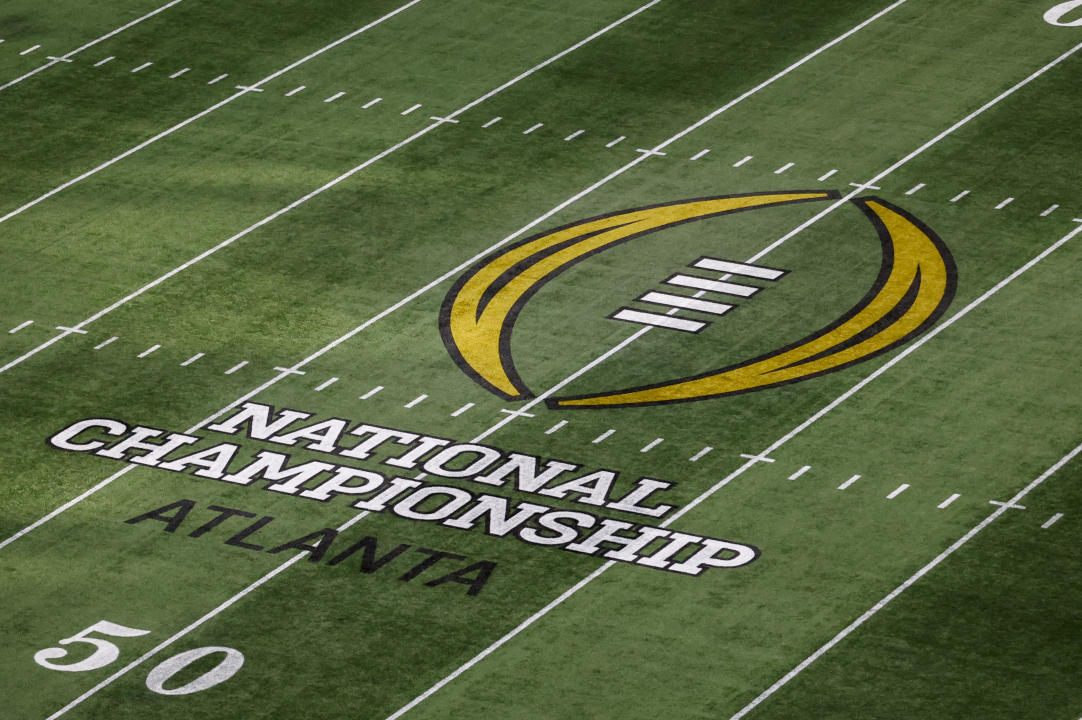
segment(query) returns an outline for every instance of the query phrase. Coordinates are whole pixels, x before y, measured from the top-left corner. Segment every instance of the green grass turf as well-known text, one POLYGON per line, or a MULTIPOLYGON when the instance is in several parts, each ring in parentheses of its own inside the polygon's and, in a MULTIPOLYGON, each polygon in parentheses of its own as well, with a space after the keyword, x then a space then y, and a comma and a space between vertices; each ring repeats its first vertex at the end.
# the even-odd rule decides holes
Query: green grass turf
MULTIPOLYGON (((1082 41, 1082 30, 1045 24, 1046 3, 911 1, 530 230, 525 225, 886 6, 871 2, 706 4, 665 1, 227 247, 0 376, 0 539, 8 537, 123 467, 119 462, 52 449, 43 440, 79 418, 106 417, 182 432, 504 238, 642 205, 727 193, 833 188, 867 180, 1082 41)), ((617 564, 406 715, 418 718, 728 718, 910 576, 1080 442, 1076 239, 895 366, 676 522, 675 529, 757 545, 763 554, 753 565, 691 577, 617 564)), ((5 273, 0 296, 0 362, 12 359, 211 247, 633 10, 636 3, 425 2, 0 225, 5 273)), ((68 718, 386 718, 602 565, 602 559, 380 514, 368 516, 341 535, 338 548, 367 535, 412 550, 375 574, 303 560, 77 706, 68 718), (150 668, 181 651, 208 646, 237 647, 247 660, 235 678, 182 698, 151 693, 144 682, 150 668), (422 557, 416 546, 498 563, 492 579, 476 598, 459 585, 398 579, 422 557)), ((216 504, 276 518, 258 541, 269 547, 353 517, 347 501, 319 502, 140 467, 0 551, 4 717, 45 718, 290 558, 223 544, 246 523, 238 518, 199 538, 187 537, 216 504), (102 619, 153 632, 119 640, 121 659, 103 670, 66 674, 35 665, 34 653, 102 619), (177 533, 122 521, 184 497, 198 505, 177 533)), ((1072 718, 1082 714, 1078 672, 1077 467, 1071 463, 881 612, 750 714, 751 718, 1072 718)), ((0 215, 66 181, 397 7, 385 1, 213 5, 190 0, 0 94, 5 163, 0 164, 0 215)), ((958 293, 947 319, 1075 227, 1079 203, 1077 57, 1072 57, 884 179, 875 193, 908 209, 942 236, 958 263, 958 293)), ((675 482, 664 501, 682 507, 897 355, 898 351, 849 369, 776 390, 673 406, 534 414, 502 425, 484 443, 621 473, 618 493, 642 475, 675 482)), ((505 419, 511 404, 485 392, 450 361, 435 322, 455 275, 256 396, 256 401, 467 442, 505 419)), ((827 324, 870 288, 880 257, 869 223, 850 207, 817 222, 762 261, 793 272, 694 338, 656 330, 573 382, 565 392, 583 393, 696 373, 765 352, 827 324)), ((704 254, 744 261, 821 209, 812 203, 703 221, 639 239, 583 262, 544 287, 520 316, 511 350, 530 388, 544 392, 635 332, 605 316, 704 254)), ((23 3, 0 15, 0 82, 34 67, 23 45, 73 48, 155 7, 115 2, 84 15, 23 3)), ((581 511, 584 505, 449 479, 445 484, 581 511)), ((210 668, 207 660, 173 679, 174 687, 210 668)), ((283 448, 243 439, 244 453, 283 448)), ((611 509, 601 516, 654 522, 611 509)))

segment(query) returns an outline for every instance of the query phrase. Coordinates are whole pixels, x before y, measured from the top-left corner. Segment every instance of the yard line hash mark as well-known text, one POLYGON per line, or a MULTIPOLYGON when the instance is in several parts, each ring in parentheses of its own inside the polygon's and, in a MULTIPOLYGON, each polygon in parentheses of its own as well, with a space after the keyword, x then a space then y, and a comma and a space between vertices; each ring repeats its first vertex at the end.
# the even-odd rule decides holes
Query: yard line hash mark
POLYGON ((229 375, 233 374, 238 371, 244 367, 248 364, 247 359, 235 365, 224 372, 225 375, 229 375))
POLYGON ((939 504, 937 506, 938 509, 945 509, 961 496, 960 494, 954 493, 947 498, 939 504))
MULTIPOLYGON (((1008 509, 1006 505, 998 508, 990 515, 975 526, 874 605, 743 708, 728 720, 740 720, 750 712, 793 679, 814 662, 836 646, 915 583, 934 569, 1004 513, 1008 509)), ((1014 496, 1009 502, 1014 503, 1022 499, 1082 451, 1082 445, 1078 445, 1014 496)))
POLYGON ((606 148, 611 148, 626 139, 626 136, 620 136, 605 145, 606 148))
POLYGON ((363 395, 358 398, 364 400, 369 399, 384 389, 384 386, 376 386, 363 395))
POLYGON ((227 74, 222 74, 218 76, 207 82, 208 85, 212 85, 230 76, 227 74))
POLYGON ((404 116, 409 114, 423 106, 420 104, 416 104, 401 112, 400 115, 404 116))
POLYGON ((839 171, 836 169, 832 169, 826 173, 818 178, 818 182, 822 182, 828 179, 837 173, 839 171))
POLYGON ((788 477, 789 480, 795 480, 799 478, 809 470, 811 469, 811 465, 805 465, 795 472, 788 477))
POLYGON ((959 201, 971 193, 969 190, 964 190, 952 198, 949 202, 954 203, 959 201))
POLYGON ((113 336, 102 342, 93 348, 95 350, 99 350, 105 347, 118 339, 118 336, 113 336))
POLYGON ((749 155, 734 163, 731 167, 737 168, 742 166, 748 162, 755 156, 749 155))
POLYGON ((140 358, 144 358, 148 356, 156 351, 162 347, 160 344, 155 344, 145 350, 136 357, 140 358))
POLYGON ((382 101, 382 98, 376 97, 366 103, 362 105, 362 109, 368 109, 372 107, 382 101))
POLYGON ((551 435, 558 431, 568 424, 568 421, 562 420, 556 423, 545 432, 546 435, 551 435))
POLYGON ((1060 207, 1058 204, 1054 204, 1045 210, 1039 215, 1042 217, 1047 217, 1060 207))
MULTIPOLYGON (((0 86, 0 92, 60 62, 70 62, 71 57, 112 37, 160 13, 173 6, 179 4, 183 0, 171 0, 163 5, 95 39, 90 41, 75 49, 61 55, 51 57, 49 62, 38 67, 0 86)), ((93 65, 96 67, 115 58, 111 56, 93 65)))
POLYGON ((600 435, 595 438, 592 442, 592 444, 598 444, 602 442, 609 437, 614 434, 615 430, 613 429, 608 429, 600 435))
POLYGON ((1052 516, 1044 523, 1041 525, 1041 529, 1048 529, 1063 517, 1063 513, 1057 513, 1052 516))
POLYGON ((710 446, 706 446, 699 451, 689 459, 689 462, 696 462, 714 449, 710 446))
POLYGON ((854 475, 837 487, 838 490, 844 490, 851 486, 854 483, 861 478, 861 475, 854 475))
POLYGON ((1008 197, 995 206, 995 210, 1001 210, 1014 201, 1015 197, 1008 197))
POLYGON ((201 352, 192 356, 180 364, 182 366, 188 366, 205 356, 205 354, 201 352))
POLYGON ((346 94, 346 91, 339 91, 330 96, 323 100, 324 103, 329 103, 333 102, 346 94))
POLYGON ((540 128, 545 124, 542 123, 537 123, 521 133, 525 135, 531 133, 540 128))
POLYGON ((924 183, 919 183, 907 191, 906 191, 905 195, 910 196, 923 189, 927 185, 924 183))
POLYGON ((563 139, 566 142, 573 140, 581 135, 586 131, 584 129, 580 129, 570 134, 563 139))
POLYGON ((330 378, 314 388, 314 391, 319 392, 323 390, 338 381, 340 379, 337 377, 332 377, 330 378))
POLYGON ((152 62, 146 62, 134 68, 129 72, 135 73, 140 71, 152 65, 152 62))
POLYGON ((502 117, 496 116, 485 123, 480 127, 486 129, 502 120, 502 117))
POLYGON ((791 168, 796 164, 792 162, 788 162, 773 172, 777 175, 782 174, 791 168))
POLYGON ((109 56, 93 64, 94 67, 98 67, 103 65, 115 59, 115 56, 109 56))
POLYGON ((690 160, 694 161, 699 159, 703 157, 711 151, 708 149, 703 149, 691 157, 690 160))
POLYGON ((429 397, 427 394, 422 394, 417 397, 402 407, 409 409, 414 407, 422 402, 429 397))
POLYGON ((285 93, 285 97, 290 97, 300 92, 306 88, 306 85, 301 85, 285 93))
POLYGON ((36 44, 18 53, 20 56, 24 56, 39 49, 41 46, 40 44, 36 44))
POLYGON ((903 492, 911 486, 904 483, 885 497, 888 499, 894 499, 903 492))
POLYGON ((13 334, 18 332, 26 327, 30 326, 35 321, 31 320, 27 320, 14 327, 8 331, 9 334, 13 334))
POLYGON ((180 76, 189 71, 191 68, 186 67, 168 76, 170 79, 174 79, 180 76))
POLYGON ((645 453, 651 450, 659 444, 663 442, 663 438, 656 438, 641 449, 639 453, 645 453))
POLYGON ((469 410, 476 405, 472 402, 469 402, 464 405, 453 412, 451 414, 452 417, 457 417, 461 415, 469 410))

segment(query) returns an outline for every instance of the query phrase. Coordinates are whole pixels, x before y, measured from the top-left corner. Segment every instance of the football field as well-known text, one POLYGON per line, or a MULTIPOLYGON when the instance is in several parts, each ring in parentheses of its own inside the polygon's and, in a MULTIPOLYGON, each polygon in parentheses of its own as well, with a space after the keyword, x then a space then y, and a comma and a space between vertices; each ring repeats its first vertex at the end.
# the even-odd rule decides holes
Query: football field
POLYGON ((259 0, 224 4, 204 0, 6 1, 0 9, 0 712, 3 720, 298 718, 342 719, 1077 720, 1082 716, 1082 40, 1082 0, 716 0, 259 0))

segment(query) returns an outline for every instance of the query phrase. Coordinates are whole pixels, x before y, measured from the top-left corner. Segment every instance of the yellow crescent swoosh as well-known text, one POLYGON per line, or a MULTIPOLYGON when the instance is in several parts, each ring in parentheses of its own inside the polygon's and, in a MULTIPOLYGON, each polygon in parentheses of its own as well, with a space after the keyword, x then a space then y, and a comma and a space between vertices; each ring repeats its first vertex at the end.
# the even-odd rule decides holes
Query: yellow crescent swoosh
POLYGON ((931 231, 903 210, 877 198, 862 198, 853 201, 863 210, 878 230, 884 253, 883 271, 872 290, 858 305, 838 321, 793 345, 738 365, 671 382, 592 395, 549 399, 547 404, 553 408, 614 407, 678 402, 747 392, 797 381, 840 369, 893 348, 927 329, 945 310, 953 297, 956 283, 955 265, 946 247, 931 231))
POLYGON ((776 192, 706 198, 635 209, 581 221, 531 238, 483 261, 459 280, 449 293, 441 309, 440 328, 447 349, 463 370, 486 388, 508 399, 521 399, 533 396, 516 371, 510 353, 510 337, 515 318, 522 306, 539 287, 565 269, 592 254, 645 234, 683 223, 754 208, 837 198, 837 191, 813 191, 809 192, 776 192))

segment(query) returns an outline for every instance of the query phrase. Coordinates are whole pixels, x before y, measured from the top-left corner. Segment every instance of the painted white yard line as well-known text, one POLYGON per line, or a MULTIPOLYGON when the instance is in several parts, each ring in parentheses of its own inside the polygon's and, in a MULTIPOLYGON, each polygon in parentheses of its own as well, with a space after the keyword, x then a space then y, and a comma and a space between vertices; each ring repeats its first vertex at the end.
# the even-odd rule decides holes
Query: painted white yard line
POLYGON ((811 469, 811 465, 805 465, 788 477, 789 480, 795 480, 799 478, 809 470, 811 469))
MULTIPOLYGON (((437 120, 351 169, 227 239, 192 258, 82 321, 74 327, 80 329, 113 311, 257 229, 269 223, 382 159, 422 137, 446 122, 450 121, 631 19, 662 1, 650 1, 590 35, 519 74, 501 85, 476 98, 444 118, 437 120)), ((507 243, 644 160, 648 156, 640 153, 635 159, 550 210, 508 237, 480 252, 371 318, 310 356, 305 362, 313 360, 351 338, 468 267, 499 247, 507 243)), ((1 374, 71 334, 66 332, 56 336, 0 367, 1 374)), ((414 4, 422 0, 412 0, 393 12, 308 56, 313 57, 414 4)), ((29 207, 89 174, 84 175, 50 192, 23 208, 29 207)), ((260 84, 302 63, 297 62, 256 84, 260 84)), ((0 223, 14 214, 10 212, 8 216, 0 217, 0 223)), ((227 100, 211 108, 221 107, 227 100)), ((898 0, 897 5, 908 0, 898 0)), ((117 156, 110 164, 123 156, 117 156)))
POLYGON ((837 173, 839 171, 836 169, 832 169, 826 173, 818 178, 818 182, 822 182, 828 179, 837 173))
POLYGON ((696 462, 714 449, 710 446, 705 446, 699 451, 689 459, 689 462, 696 462))
POLYGON ((586 131, 584 129, 580 129, 570 134, 563 139, 566 142, 573 140, 581 135, 586 131))
POLYGON ((995 206, 995 210, 1001 210, 1014 201, 1015 197, 1008 197, 995 206))
POLYGON ((837 490, 844 490, 852 485, 862 477, 858 474, 852 476, 837 487, 837 490))
POLYGON ((796 164, 792 162, 788 162, 773 172, 777 175, 784 173, 796 164))
POLYGON ((156 351, 162 347, 161 344, 155 344, 137 355, 138 358, 144 358, 148 356, 156 351))
POLYGON ((24 56, 35 51, 40 48, 41 48, 41 44, 36 44, 18 53, 20 56, 24 56))
POLYGON ((621 135, 605 145, 606 148, 611 148, 618 144, 627 138, 625 136, 621 135))
POLYGON ((415 398, 402 407, 409 409, 414 407, 422 402, 429 397, 427 394, 422 394, 415 398))
POLYGON ((384 389, 384 386, 376 386, 363 395, 358 398, 364 400, 369 399, 384 389))
POLYGON ((188 72, 192 68, 187 67, 175 72, 168 76, 170 79, 174 79, 188 72))
POLYGON ((544 123, 537 123, 525 130, 522 134, 526 135, 531 133, 540 128, 543 127, 544 123))
POLYGON ((451 413, 451 417, 457 417, 461 415, 469 410, 476 405, 472 402, 468 402, 453 412, 451 413))
POLYGON ((1063 517, 1063 513, 1057 513, 1052 516, 1044 523, 1041 525, 1041 529, 1048 529, 1063 517))
MULTIPOLYGON (((62 184, 0 217, 1 224, 75 184, 90 177, 198 120, 214 112, 248 93, 250 90, 241 90, 134 146, 114 157, 62 184)), ((392 11, 274 72, 248 87, 257 88, 361 34, 422 1, 423 0, 411 0, 392 11)), ((229 74, 223 74, 207 83, 212 84, 226 78, 229 74)))
POLYGON ((710 149, 703 149, 691 157, 690 160, 694 161, 699 159, 703 157, 710 152, 710 149))
POLYGON ((503 119, 501 116, 496 116, 491 119, 485 123, 481 127, 484 129, 486 129, 503 119))
POLYGON ((651 450, 659 444, 663 442, 663 438, 656 438, 641 449, 639 453, 645 453, 651 450))
POLYGON ((135 73, 140 71, 150 66, 154 63, 150 62, 146 62, 134 68, 129 72, 135 73))
POLYGON ((329 103, 333 102, 346 94, 346 91, 339 91, 324 99, 323 102, 325 103, 329 103))
POLYGON ((248 361, 246 360, 238 363, 227 370, 222 374, 231 375, 235 373, 247 365, 248 365, 248 361))
POLYGON ((748 162, 753 159, 754 156, 748 155, 734 163, 731 167, 737 168, 742 166, 748 162))
MULTIPOLYGON (((0 92, 31 77, 58 63, 69 61, 71 57, 110 38, 154 16, 175 5, 179 4, 183 0, 170 0, 170 1, 150 12, 127 23, 81 46, 62 55, 53 57, 50 61, 0 86, 0 92)), ((114 58, 110 57, 95 64, 96 67, 114 58)))
POLYGON ((115 56, 109 56, 104 58, 93 64, 93 67, 98 67, 110 62, 115 59, 115 56))
POLYGON ((913 187, 907 191, 906 191, 905 195, 910 196, 923 189, 927 185, 924 183, 919 183, 913 187))
POLYGON ((300 92, 306 88, 306 85, 301 85, 285 93, 285 97, 290 97, 300 92))
POLYGON ((404 116, 409 114, 422 107, 422 104, 416 104, 402 111, 400 115, 404 116))
POLYGON ((1054 204, 1045 210, 1039 215, 1042 217, 1047 217, 1060 207, 1058 204, 1054 204))
POLYGON ((112 336, 94 347, 93 350, 99 350, 119 339, 118 336, 112 336))
POLYGON ((549 435, 553 434, 561 429, 569 423, 565 420, 561 420, 556 423, 551 427, 547 430, 546 430, 544 434, 549 435))
POLYGON ((325 389, 339 380, 339 377, 332 377, 330 378, 314 388, 314 391, 319 392, 325 389))
POLYGON ((937 506, 938 509, 945 509, 961 496, 960 494, 954 493, 947 498, 938 505, 937 506))
POLYGON ((230 75, 227 73, 219 75, 207 82, 208 85, 212 85, 217 83, 226 78, 230 75))
POLYGON ((18 332, 23 329, 33 324, 34 320, 27 320, 14 327, 8 331, 9 334, 13 334, 18 332))
MULTIPOLYGON (((1008 506, 1001 506, 906 580, 832 638, 730 718, 730 720, 739 720, 779 690, 814 662, 832 649, 891 602, 968 542, 986 527, 1007 511, 1008 506)), ((1010 504, 1015 504, 1022 499, 1076 456, 1082 449, 1082 443, 1073 449, 1020 491, 1011 499, 1010 504)))
POLYGON ((192 356, 183 362, 182 361, 181 366, 188 366, 205 356, 205 354, 201 352, 192 356))
POLYGON ((953 197, 950 201, 951 203, 955 203, 967 196, 970 192, 969 190, 965 190, 953 197))
POLYGON ((885 497, 888 499, 894 499, 903 492, 911 486, 904 483, 885 497))
POLYGON ((372 107, 382 101, 382 97, 376 97, 366 103, 362 105, 362 109, 368 109, 372 107))
POLYGON ((602 442, 609 437, 615 433, 615 430, 610 428, 592 440, 592 444, 598 444, 602 442))

